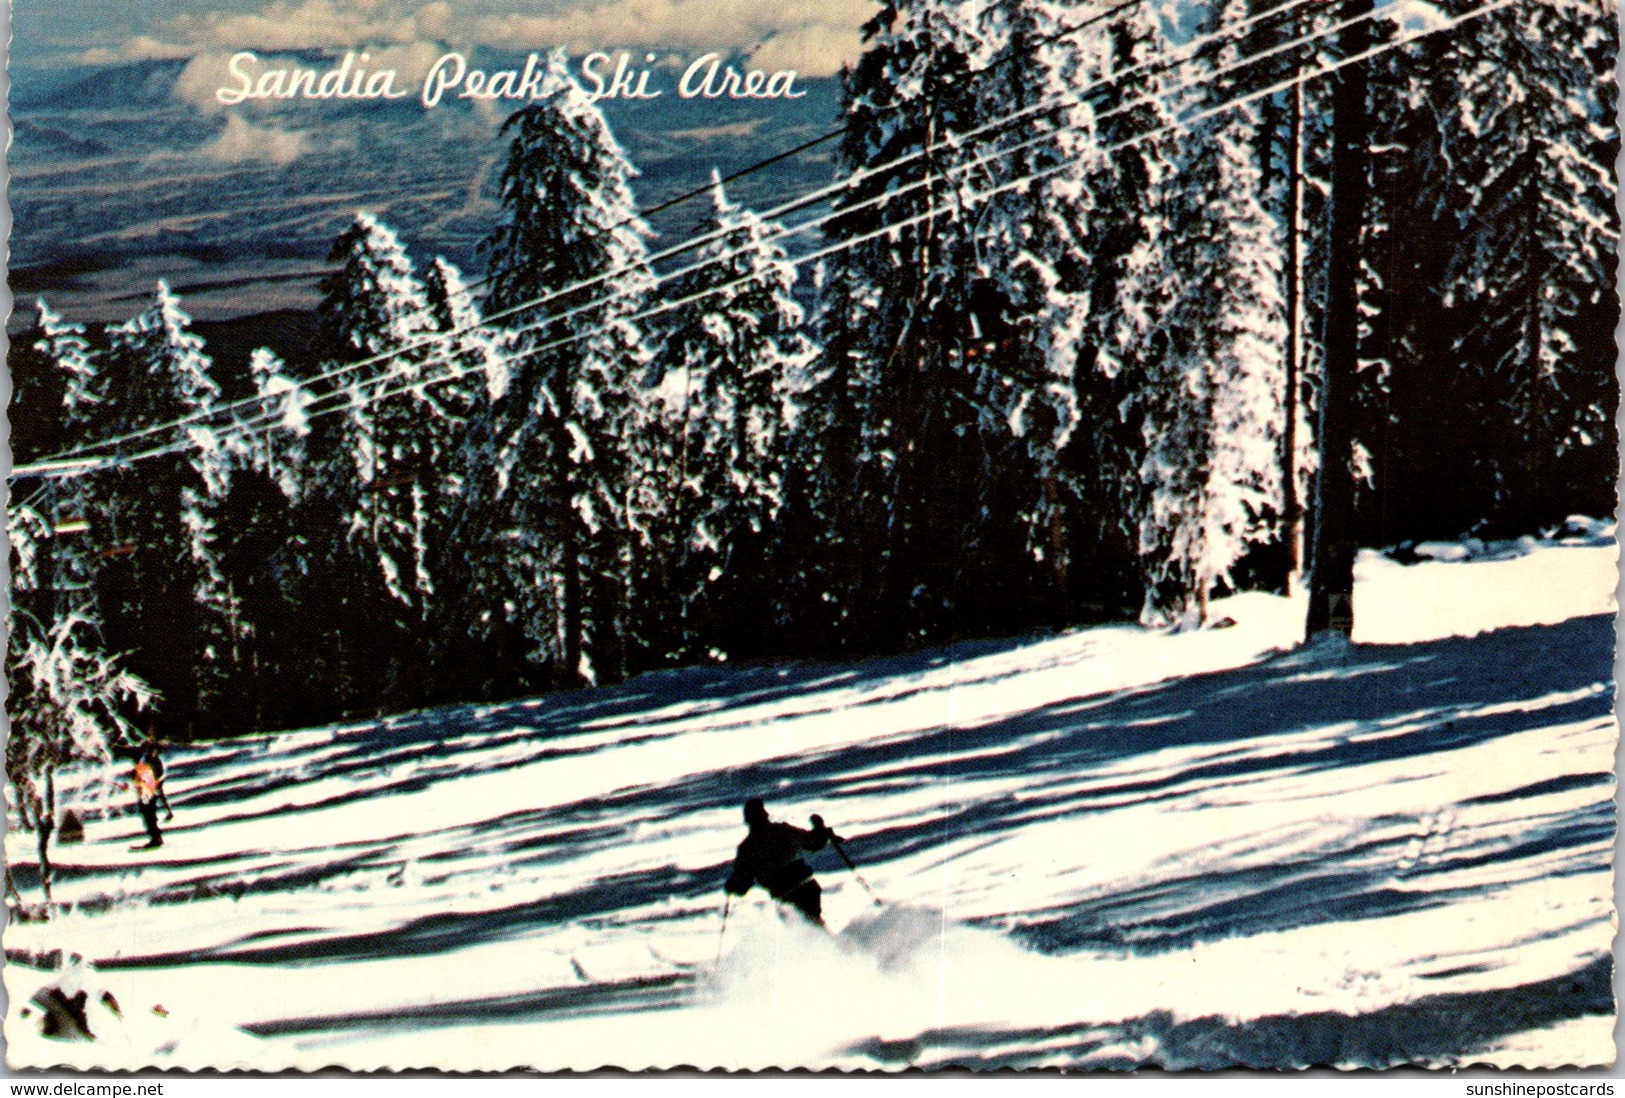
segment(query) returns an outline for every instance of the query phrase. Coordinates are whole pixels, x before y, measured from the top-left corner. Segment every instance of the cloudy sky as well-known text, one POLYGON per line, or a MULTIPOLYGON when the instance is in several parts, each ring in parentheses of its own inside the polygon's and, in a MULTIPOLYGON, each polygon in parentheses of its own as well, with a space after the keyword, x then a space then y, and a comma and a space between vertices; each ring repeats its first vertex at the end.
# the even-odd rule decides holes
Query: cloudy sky
POLYGON ((152 0, 144 4, 123 0, 14 0, 15 52, 19 60, 98 63, 159 57, 190 58, 249 50, 264 54, 296 49, 390 48, 405 57, 484 44, 529 50, 561 46, 574 52, 628 47, 690 56, 713 50, 746 52, 761 68, 793 68, 809 75, 828 75, 856 53, 859 26, 876 11, 876 0, 426 0, 152 0))

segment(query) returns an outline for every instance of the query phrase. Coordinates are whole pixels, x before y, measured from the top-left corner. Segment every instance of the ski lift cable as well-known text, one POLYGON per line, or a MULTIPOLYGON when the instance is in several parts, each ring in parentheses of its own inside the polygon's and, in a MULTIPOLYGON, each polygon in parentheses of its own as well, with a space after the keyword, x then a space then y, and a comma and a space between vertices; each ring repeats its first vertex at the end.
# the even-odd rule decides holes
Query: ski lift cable
MULTIPOLYGON (((959 143, 994 133, 1023 118, 1040 116, 1133 76, 1153 75, 1193 59, 1198 53, 1221 40, 1252 29, 1312 0, 1287 0, 1283 4, 1200 37, 1061 96, 1057 96, 951 137, 959 143)), ((296 382, 303 388, 430 347, 528 311, 601 283, 677 256, 728 234, 720 229, 696 236, 649 256, 638 263, 608 270, 484 317, 475 322, 428 336, 408 345, 376 354, 296 382)), ((41 467, 54 461, 113 447, 164 431, 199 423, 276 397, 253 396, 204 409, 166 423, 160 423, 57 453, 14 471, 12 476, 49 475, 41 467)), ((864 168, 844 178, 757 213, 762 220, 774 220, 847 190, 869 179, 895 171, 924 155, 920 150, 884 163, 864 168)), ((846 214, 897 196, 895 191, 843 209, 846 214)), ((774 239, 812 227, 806 223, 787 229, 781 227, 774 239)), ((1051 41, 1086 28, 1088 21, 1043 41, 1051 41)), ((972 75, 986 72, 1021 55, 1012 54, 972 75)), ((1114 13, 1144 0, 1132 0, 1109 10, 1114 13)), ((612 226, 593 234, 593 238, 619 227, 612 226)), ((745 172, 722 178, 723 184, 745 172)))
MULTIPOLYGON (((1521 0, 1497 0, 1493 2, 1312 71, 1299 74, 1138 135, 1099 149, 1097 156, 1121 151, 1161 135, 1185 130, 1225 112, 1411 44, 1422 39, 1458 27, 1468 21, 1512 5, 1521 0)), ((810 263, 946 213, 946 208, 928 211, 786 261, 793 266, 810 263)), ((370 403, 477 372, 483 367, 464 367, 432 379, 419 379, 391 390, 308 413, 310 417, 356 409, 370 403)), ((629 322, 648 318, 754 280, 748 277, 726 285, 708 288, 675 300, 661 303, 622 319, 629 322)), ((1069 161, 967 196, 966 202, 972 205, 1045 178, 1071 165, 1069 161)), ((522 351, 507 360, 513 362, 579 341, 582 336, 568 336, 522 351)))
MULTIPOLYGON (((844 127, 828 132, 721 177, 718 182, 724 185, 764 170, 838 138, 845 133, 844 127)), ((600 238, 694 199, 711 193, 716 184, 709 184, 688 190, 588 235, 589 240, 600 238)), ((1103 10, 1075 25, 1033 42, 1025 52, 1030 52, 1087 29, 1123 11, 1141 4, 1147 0, 1124 0, 1119 4, 1103 10)), ((172 424, 159 425, 126 435, 101 441, 97 446, 116 445, 155 431, 182 425, 182 420, 172 424)), ((963 78, 973 80, 1018 58, 1022 53, 1011 52, 963 78)), ((403 354, 424 344, 420 343, 347 365, 352 369, 379 361, 385 357, 403 354)), ((448 340, 454 336, 510 314, 496 314, 466 328, 439 333, 433 338, 448 340)), ((283 279, 325 278, 339 272, 339 267, 325 270, 278 276, 283 279)), ((466 284, 470 290, 486 285, 512 271, 500 271, 487 274, 466 284)), ((513 308, 519 310, 537 307, 545 301, 579 289, 568 287, 550 292, 545 298, 513 308)), ((645 262, 654 262, 700 245, 705 240, 696 238, 676 250, 647 258, 645 262)), ((915 97, 889 104, 878 113, 883 114, 902 109, 914 102, 915 97)), ((233 408, 233 403, 195 414, 195 418, 205 418, 233 408)), ((614 277, 628 272, 624 269, 595 276, 595 280, 614 277)), ((126 294, 112 300, 125 300, 145 295, 126 294)), ((255 397, 234 403, 255 402, 262 398, 255 397)), ((776 216, 764 212, 763 217, 776 216)), ((184 422, 195 422, 194 417, 184 422)))
MULTIPOLYGON (((1295 86, 1303 84, 1459 26, 1473 19, 1507 7, 1521 0, 1496 0, 1436 24, 1308 72, 1302 72, 1270 85, 1098 150, 1101 155, 1123 150, 1164 134, 1187 130, 1208 119, 1295 86)), ((478 371, 484 367, 457 368, 436 378, 415 380, 393 389, 373 393, 364 398, 307 413, 309 418, 357 409, 371 403, 436 385, 478 371)), ((852 239, 841 241, 812 253, 786 261, 794 266, 810 263, 929 219, 942 216, 948 210, 942 208, 892 223, 852 239)), ((967 203, 974 204, 1043 179, 1071 165, 1064 161, 1034 174, 967 196, 967 203)), ((657 315, 729 288, 725 286, 709 288, 678 300, 662 303, 623 319, 633 321, 657 315)), ((520 352, 506 361, 513 362, 575 342, 583 337, 569 336, 520 352)), ((155 449, 123 459, 128 462, 183 451, 192 447, 174 445, 155 449)), ((244 437, 268 433, 279 428, 272 426, 245 433, 244 437)))
MULTIPOLYGON (((1129 77, 1158 73, 1192 60, 1205 48, 1286 13, 1312 0, 1288 0, 1282 5, 1218 30, 1078 89, 945 138, 959 144, 996 135, 1025 119, 1049 113, 1129 77)), ((721 228, 666 249, 637 264, 604 272, 467 324, 296 382, 302 390, 369 366, 441 344, 622 275, 675 256, 731 233, 721 228)), ((179 419, 89 443, 13 470, 12 478, 63 475, 86 471, 65 466, 66 460, 204 421, 247 407, 285 398, 286 393, 243 398, 192 413, 179 419)), ((892 161, 862 169, 841 180, 757 214, 762 220, 771 220, 813 204, 871 178, 892 172, 924 155, 917 150, 892 161)), ((1095 116, 1096 122, 1148 102, 1198 87, 1239 68, 1335 32, 1341 24, 1273 48, 1192 81, 1148 95, 1095 116)), ((813 219, 774 229, 761 240, 768 243, 808 231, 836 218, 847 217, 864 208, 894 200, 924 183, 917 181, 813 219)), ((735 250, 655 277, 656 286, 743 253, 735 250)), ((1046 136, 1001 150, 995 155, 955 167, 950 172, 968 171, 1042 142, 1046 136)), ((545 323, 555 323, 587 309, 595 309, 621 295, 617 293, 546 319, 545 323)), ((96 467, 119 462, 118 454, 88 460, 96 467)), ((364 384, 390 380, 387 374, 364 384)), ((226 433, 240 424, 222 425, 226 433)), ((265 412, 272 418, 281 419, 281 413, 265 412)), ((534 325, 507 334, 533 330, 534 325)))
MULTIPOLYGON (((1092 117, 1092 125, 1127 111, 1200 88, 1264 59, 1307 45, 1357 22, 1382 16, 1380 12, 1335 24, 1204 74, 1201 78, 1143 95, 1092 117)), ((847 217, 865 208, 885 204, 932 184, 932 179, 922 178, 811 219, 777 227, 763 236, 758 243, 772 243, 847 217)), ((1057 97, 1007 116, 1002 116, 966 133, 945 135, 943 143, 963 144, 972 139, 995 135, 1012 127, 1023 118, 1050 112, 1072 102, 1068 97, 1057 97)), ((614 276, 645 269, 646 265, 707 241, 721 238, 737 230, 719 230, 638 264, 596 275, 547 294, 545 300, 571 295, 614 276)), ((555 324, 634 295, 618 289, 606 295, 503 333, 510 338, 555 324)), ((942 176, 965 175, 1018 152, 1043 145, 1053 134, 1044 134, 944 170, 942 176)), ((1281 8, 1187 44, 1178 51, 1189 54, 1176 62, 1192 61, 1201 49, 1262 20, 1312 0, 1289 0, 1281 8)), ((746 251, 743 247, 656 276, 651 286, 658 286, 736 258, 746 251)), ((902 164, 925 156, 925 149, 863 171, 823 190, 825 194, 835 193, 868 178, 889 173, 902 164)), ((1149 60, 1071 94, 1076 97, 1148 69, 1149 60)), ((810 204, 816 196, 804 196, 756 215, 763 219, 775 218, 788 211, 810 204)), ((313 382, 331 380, 358 367, 359 363, 338 368, 300 383, 302 388, 313 382)), ((485 319, 484 324, 530 310, 536 306, 526 302, 485 319)), ((708 294, 749 284, 751 275, 703 291, 708 294)), ((439 341, 432 339, 376 357, 398 356, 439 341)), ((267 411, 259 422, 270 422, 281 417, 281 413, 267 411)), ((387 383, 392 377, 386 374, 359 384, 387 383)), ((431 366, 451 361, 441 357, 420 365, 431 366)), ((1154 71, 1165 71, 1174 62, 1164 60, 1154 71)), ((341 394, 337 391, 314 398, 318 402, 341 394)), ((1058 132, 1078 131, 1076 126, 1061 126, 1058 132)), ((261 402, 265 398, 253 398, 238 405, 261 402)))
MULTIPOLYGON (((1307 45, 1363 21, 1384 17, 1386 10, 1380 10, 1323 28, 1314 33, 1248 57, 1207 74, 1203 78, 1144 96, 1096 116, 1095 123, 1134 108, 1205 85, 1266 58, 1307 45)), ((933 180, 921 179, 874 197, 854 206, 841 208, 817 218, 795 224, 763 237, 762 242, 772 242, 850 215, 865 206, 892 201, 909 192, 928 185, 933 180)), ((507 332, 509 336, 522 335, 637 295, 622 291, 615 292, 507 332)), ((1045 134, 945 170, 944 176, 966 175, 993 162, 1042 144, 1054 135, 1045 134)), ((758 276, 748 275, 663 304, 655 309, 632 314, 627 320, 642 319, 755 281, 758 276)), ((740 253, 724 254, 659 276, 653 280, 656 286, 724 261, 740 253)), ((258 418, 241 422, 238 426, 255 435, 262 426, 274 427, 284 416, 283 410, 266 411, 258 418)), ((426 380, 420 376, 406 382, 405 388, 389 392, 402 392, 485 369, 483 364, 426 380)), ((308 414, 318 414, 327 408, 310 411, 312 406, 322 401, 345 398, 344 407, 359 408, 371 401, 358 401, 342 389, 315 398, 303 409, 308 414)), ((502 361, 511 362, 562 346, 582 337, 563 336, 502 361)), ((917 223, 920 217, 900 223, 888 223, 877 235, 893 232, 900 226, 917 223)), ((386 384, 397 378, 382 374, 359 385, 386 384)), ((420 365, 428 367, 450 362, 451 358, 437 358, 420 365)), ((809 257, 803 256, 792 264, 798 265, 809 257)), ((1060 127, 1063 132, 1077 127, 1060 127)), ((153 456, 151 451, 136 456, 153 456)), ((229 430, 221 437, 233 437, 229 430)), ((172 446, 162 452, 176 452, 172 446)), ((1003 119, 992 125, 1004 125, 1003 119)), ((1016 182, 1023 185, 1031 179, 1016 182)), ((829 254, 827 250, 816 255, 829 254)))
MULTIPOLYGON (((1149 132, 1098 150, 1099 155, 1121 150, 1167 132, 1187 129, 1211 116, 1340 69, 1346 65, 1402 47, 1516 1, 1502 0, 1428 28, 1399 38, 1364 53, 1310 73, 1294 77, 1149 132)), ((358 409, 376 401, 426 388, 486 369, 484 365, 457 368, 433 378, 414 378, 395 388, 377 390, 363 397, 358 390, 328 395, 348 397, 344 403, 306 412, 306 419, 334 412, 358 409)), ((871 232, 787 261, 793 266, 810 263, 941 214, 940 210, 885 225, 871 232)), ((750 276, 656 305, 622 319, 634 321, 651 317, 755 280, 750 276)), ((1049 176, 1071 165, 1065 160, 1045 170, 968 197, 974 203, 1049 176)), ((193 449, 191 445, 173 443, 134 454, 101 460, 97 467, 122 464, 193 449)), ((572 334, 525 350, 504 360, 510 363, 565 346, 584 337, 572 334)), ((262 426, 246 423, 243 430, 222 433, 221 439, 246 438, 280 429, 280 423, 268 421, 262 426)), ((1324 31, 1329 34, 1355 23, 1386 16, 1386 6, 1324 31)), ((621 293, 587 307, 596 308, 625 295, 621 293)), ((555 317, 530 328, 534 329, 559 318, 555 317)))
MULTIPOLYGON (((847 132, 843 126, 717 179, 714 183, 699 186, 633 215, 594 234, 604 235, 713 192, 717 184, 726 185, 843 136, 847 132)), ((956 83, 969 83, 1017 59, 1063 39, 1079 33, 1119 13, 1142 4, 1146 0, 1126 0, 1078 23, 1028 43, 1022 50, 1009 52, 980 69, 964 75, 956 83)), ((781 206, 760 212, 758 216, 769 220, 848 187, 859 180, 891 170, 924 154, 916 152, 889 163, 861 170, 835 183, 808 193, 781 206)), ((1234 26, 1204 37, 1204 44, 1258 22, 1275 17, 1310 0, 1286 0, 1280 5, 1240 21, 1234 26)), ((1147 61, 1074 93, 1080 96, 1142 71, 1147 61)), ((646 260, 651 263, 687 251, 707 241, 707 236, 685 242, 646 260)), ((916 96, 886 104, 875 112, 879 117, 912 105, 925 96, 916 96)), ((492 272, 468 284, 470 289, 485 285, 510 272, 492 272)), ((626 268, 596 276, 590 282, 628 272, 626 268)), ((1195 46, 1195 40, 1172 51, 1178 52, 1195 46)), ((573 291, 550 291, 551 298, 573 291)), ((1026 110, 1039 111, 1046 106, 1042 104, 1026 110)), ((1166 69, 1152 69, 1148 75, 1166 69)))

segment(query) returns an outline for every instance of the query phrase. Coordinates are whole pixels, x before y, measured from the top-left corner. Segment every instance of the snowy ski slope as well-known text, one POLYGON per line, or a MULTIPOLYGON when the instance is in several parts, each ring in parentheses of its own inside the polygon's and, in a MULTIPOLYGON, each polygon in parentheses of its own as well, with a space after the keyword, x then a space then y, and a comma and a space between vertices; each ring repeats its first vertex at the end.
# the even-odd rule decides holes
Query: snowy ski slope
MULTIPOLYGON (((1179 635, 1118 626, 843 665, 697 669, 643 677, 616 689, 444 710, 174 751, 168 784, 178 814, 162 851, 133 851, 141 826, 106 771, 80 774, 77 798, 119 811, 88 823, 86 844, 59 848, 57 896, 71 912, 7 929, 8 1058, 11 1065, 440 1068, 1059 1066, 1112 1068, 1391 1064, 1598 1064, 1613 1060, 1614 610, 1617 553, 1608 529, 1592 537, 1491 547, 1407 566, 1367 552, 1359 564, 1357 645, 1293 651, 1302 604, 1251 594, 1216 605, 1235 625, 1179 635), (743 830, 738 805, 753 792, 794 824, 819 811, 840 833, 883 907, 827 852, 814 855, 833 937, 780 918, 758 892, 734 906, 723 937, 721 883, 743 830), (80 952, 121 1009, 93 1008, 94 1044, 46 1041, 23 1011, 60 951, 80 952)), ((6 855, 28 900, 39 899, 31 836, 10 831, 6 855)))

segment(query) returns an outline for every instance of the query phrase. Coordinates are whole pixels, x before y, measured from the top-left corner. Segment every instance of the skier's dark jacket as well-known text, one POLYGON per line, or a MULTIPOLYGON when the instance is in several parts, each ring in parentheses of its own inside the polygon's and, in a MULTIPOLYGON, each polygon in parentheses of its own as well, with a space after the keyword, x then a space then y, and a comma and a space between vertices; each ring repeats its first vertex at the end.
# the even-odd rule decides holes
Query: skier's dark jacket
POLYGON ((728 893, 742 895, 758 882, 777 900, 783 900, 813 877, 812 871, 800 858, 801 853, 822 850, 828 843, 828 834, 801 829, 785 823, 770 822, 754 826, 739 847, 732 873, 724 886, 728 893))

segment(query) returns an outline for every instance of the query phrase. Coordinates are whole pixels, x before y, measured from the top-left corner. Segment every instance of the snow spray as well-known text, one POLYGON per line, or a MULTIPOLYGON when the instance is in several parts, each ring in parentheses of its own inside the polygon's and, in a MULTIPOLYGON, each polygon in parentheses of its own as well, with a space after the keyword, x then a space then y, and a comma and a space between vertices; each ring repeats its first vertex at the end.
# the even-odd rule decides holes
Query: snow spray
POLYGON ((696 1006, 717 1011, 715 1062, 739 1069, 759 1069, 803 1063, 841 1063, 850 1055, 852 1066, 876 1066, 862 1051, 879 1043, 903 1046, 931 1030, 961 1026, 1001 1028, 1028 1013, 1034 978, 1053 988, 1058 977, 1076 980, 1074 961, 1031 953, 997 931, 968 926, 927 907, 890 906, 864 912, 834 935, 791 913, 764 903, 735 906, 722 962, 696 987, 696 1006))

